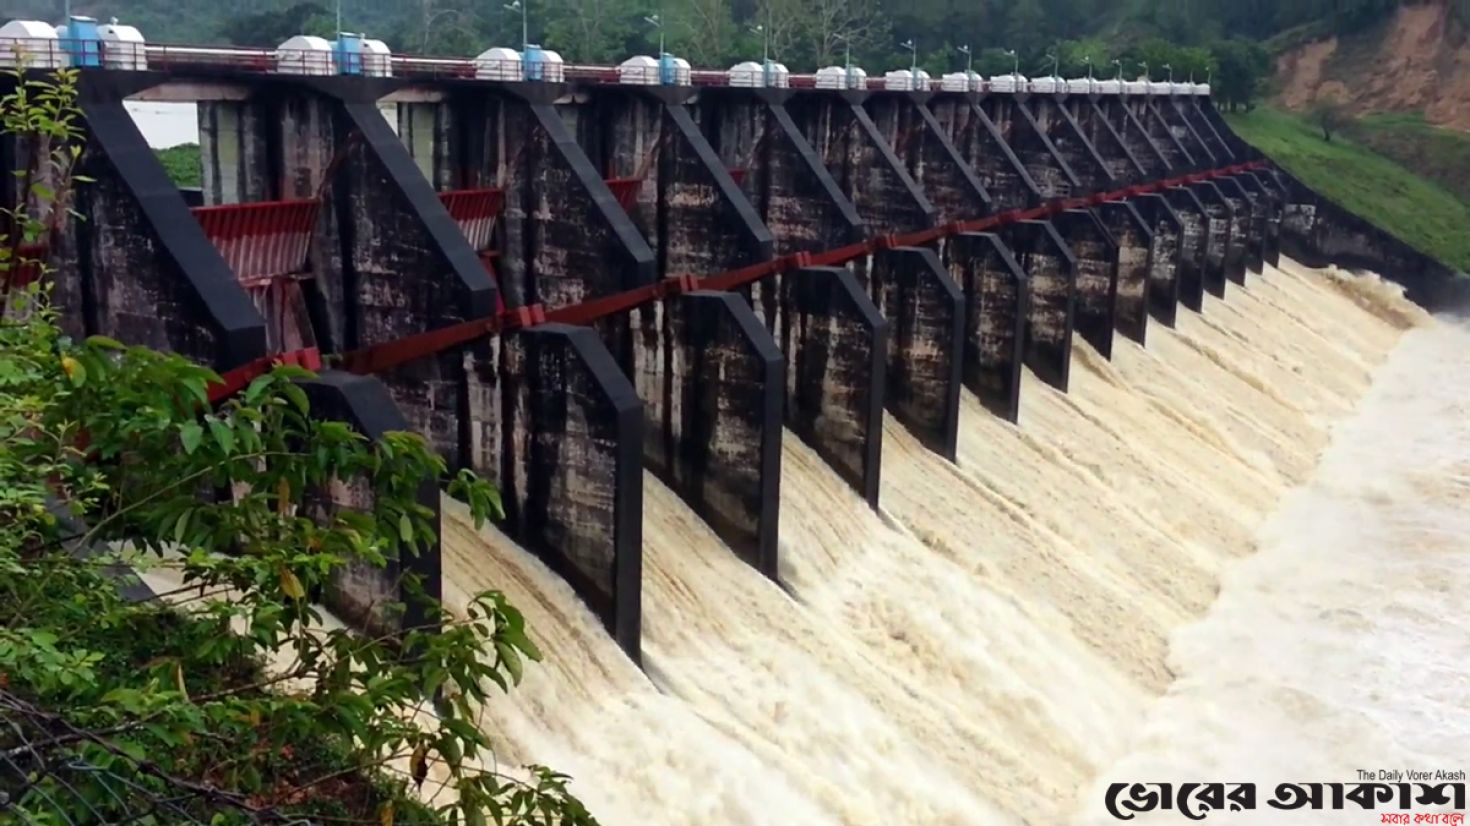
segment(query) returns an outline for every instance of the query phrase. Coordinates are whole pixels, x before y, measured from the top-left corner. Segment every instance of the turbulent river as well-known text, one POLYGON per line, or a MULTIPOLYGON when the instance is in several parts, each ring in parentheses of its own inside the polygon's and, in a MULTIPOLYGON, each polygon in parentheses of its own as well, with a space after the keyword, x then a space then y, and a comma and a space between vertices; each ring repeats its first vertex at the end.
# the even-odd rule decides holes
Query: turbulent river
POLYGON ((1470 573, 1470 333, 1417 311, 1374 278, 1311 271, 1287 261, 1171 329, 1151 326, 1147 350, 1120 339, 1111 363, 1078 343, 1068 395, 1027 376, 1019 428, 999 421, 964 397, 958 465, 940 460, 891 419, 885 424, 882 511, 875 514, 790 432, 783 441, 780 586, 744 566, 680 500, 651 476, 645 477, 644 671, 630 664, 566 585, 499 532, 473 530, 461 509, 446 502, 445 589, 451 604, 487 587, 505 591, 524 611, 546 658, 511 697, 494 701, 484 718, 501 764, 545 763, 575 776, 574 788, 606 826, 1106 823, 1101 790, 1111 781, 1355 781, 1354 769, 1470 767, 1470 622, 1462 609, 1470 573))

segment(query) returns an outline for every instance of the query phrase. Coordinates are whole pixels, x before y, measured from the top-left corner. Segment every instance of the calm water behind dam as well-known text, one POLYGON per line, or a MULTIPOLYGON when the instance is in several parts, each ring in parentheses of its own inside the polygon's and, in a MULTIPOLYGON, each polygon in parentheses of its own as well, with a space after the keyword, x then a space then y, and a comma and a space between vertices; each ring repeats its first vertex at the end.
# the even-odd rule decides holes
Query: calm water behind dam
POLYGON ((1020 428, 997 421, 966 397, 957 467, 927 452, 894 421, 885 426, 882 513, 873 513, 791 433, 783 441, 781 589, 746 567, 654 477, 645 477, 644 673, 626 660, 565 584, 495 531, 475 532, 451 504, 444 547, 447 599, 485 588, 502 588, 523 609, 548 660, 485 713, 501 765, 542 762, 576 776, 575 788, 606 826, 707 825, 1103 823, 1100 784, 1110 781, 1355 781, 1351 769, 1435 762, 1434 768, 1470 769, 1470 685, 1462 600, 1469 592, 1470 334, 1425 318, 1384 287, 1288 266, 1181 320, 1179 331, 1151 328, 1148 350, 1121 341, 1111 363, 1084 349, 1075 358, 1071 394, 1055 393, 1028 376, 1020 428))

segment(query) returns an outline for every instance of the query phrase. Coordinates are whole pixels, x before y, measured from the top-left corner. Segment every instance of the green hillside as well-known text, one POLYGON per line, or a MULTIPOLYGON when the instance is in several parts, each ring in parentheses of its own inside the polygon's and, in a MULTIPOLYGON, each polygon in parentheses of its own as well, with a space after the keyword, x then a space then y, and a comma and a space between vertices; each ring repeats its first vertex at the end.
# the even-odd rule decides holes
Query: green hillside
POLYGON ((1401 164, 1417 174, 1433 181, 1465 201, 1470 202, 1470 133, 1428 124, 1420 113, 1371 114, 1348 125, 1344 130, 1358 143, 1401 164))
POLYGON ((1336 134, 1331 142, 1324 140, 1320 131, 1302 117, 1264 107, 1249 112, 1226 115, 1229 123, 1237 133, 1307 185, 1425 253, 1461 270, 1470 270, 1470 201, 1366 146, 1353 137, 1336 134))

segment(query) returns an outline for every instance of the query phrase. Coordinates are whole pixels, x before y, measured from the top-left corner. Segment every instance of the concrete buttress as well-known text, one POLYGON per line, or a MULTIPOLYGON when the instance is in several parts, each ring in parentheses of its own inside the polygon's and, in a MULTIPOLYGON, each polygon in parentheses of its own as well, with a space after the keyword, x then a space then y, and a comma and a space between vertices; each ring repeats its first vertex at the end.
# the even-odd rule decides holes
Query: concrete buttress
POLYGON ((1118 288, 1119 260, 1119 245, 1092 210, 1074 209, 1061 212, 1053 217, 1053 225, 1072 253, 1074 264, 1074 323, 1076 331, 1105 358, 1111 358, 1118 288))
POLYGON ((1043 382, 1065 392, 1069 382, 1072 340, 1075 321, 1077 261, 1068 245, 1050 221, 1022 221, 1006 227, 1001 235, 1028 277, 1030 287, 1025 334, 1025 362, 1043 382))
POLYGON ((1148 295, 1154 249, 1154 226, 1143 218, 1134 201, 1119 201, 1100 204, 1094 212, 1117 246, 1116 294, 1114 300, 1114 328, 1124 336, 1140 344, 1146 343, 1149 312, 1148 295))
POLYGON ((1043 194, 1020 157, 1003 135, 999 127, 980 104, 980 96, 975 93, 939 94, 928 105, 959 154, 970 166, 992 199, 992 208, 997 211, 1021 209, 1037 205, 1043 200, 1043 194))
POLYGON ((1194 188, 1186 186, 1168 188, 1165 194, 1181 224, 1180 255, 1178 270, 1178 289, 1179 303, 1196 312, 1202 312, 1205 292, 1206 272, 1210 265, 1212 241, 1210 213, 1194 188))
POLYGON ((1029 277, 998 233, 962 233, 950 238, 944 249, 944 262, 953 282, 961 288, 965 309, 964 329, 963 382, 991 412, 1012 423, 1019 422, 1021 383, 1025 358, 1025 337, 1030 301, 1029 277))

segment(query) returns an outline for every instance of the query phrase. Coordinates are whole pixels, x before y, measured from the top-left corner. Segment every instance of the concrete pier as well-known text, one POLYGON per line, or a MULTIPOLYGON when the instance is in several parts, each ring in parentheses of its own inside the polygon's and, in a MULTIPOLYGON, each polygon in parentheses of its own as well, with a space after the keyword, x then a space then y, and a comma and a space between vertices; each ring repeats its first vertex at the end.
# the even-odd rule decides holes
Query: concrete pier
POLYGON ((1030 301, 1029 276, 997 233, 963 233, 950 238, 944 249, 944 264, 953 282, 961 288, 965 309, 962 369, 964 385, 977 395, 988 410, 1012 423, 1019 422, 1021 386, 1025 356, 1025 337, 1030 301))
POLYGON ((1070 197, 1082 186, 1075 172, 1042 126, 1021 99, 1009 96, 991 95, 982 99, 981 106, 990 121, 995 124, 1003 140, 1010 146, 1023 165, 1030 180, 1034 182, 1042 198, 1046 200, 1070 197))
MULTIPOLYGON (((1180 258, 1177 272, 1179 303, 1191 310, 1202 313, 1208 271, 1212 257, 1212 247, 1219 243, 1212 238, 1210 212, 1193 187, 1182 186, 1169 189, 1165 194, 1181 223, 1180 258)), ((1222 280, 1224 274, 1217 269, 1222 280)))
POLYGON ((1124 103, 1143 127, 1150 141, 1162 155, 1172 175, 1179 175, 1200 169, 1204 163, 1203 158, 1197 159, 1165 117, 1157 103, 1147 96, 1129 96, 1124 103))
POLYGON ((1071 251, 1075 266, 1074 275, 1075 300, 1073 309, 1075 330, 1105 358, 1111 358, 1116 305, 1118 297, 1119 245, 1092 210, 1078 209, 1061 212, 1052 219, 1056 230, 1071 251))
POLYGON ((1115 124, 1115 118, 1108 115, 1107 109, 1116 109, 1126 119, 1126 108, 1119 101, 1110 100, 1100 103, 1096 96, 1071 96, 1067 102, 1067 107, 1079 125, 1083 135, 1097 150, 1111 181, 1116 184, 1137 182, 1149 179, 1150 174, 1140 153, 1135 150, 1135 142, 1128 140, 1115 124))
MULTIPOLYGON (((1153 269, 1152 258, 1155 251, 1154 227, 1158 224, 1146 220, 1132 200, 1101 204, 1094 213, 1116 246, 1116 268, 1114 306, 1114 328, 1123 335, 1141 344, 1146 343, 1149 308, 1149 285, 1153 269)), ((1160 275, 1166 280, 1171 277, 1174 267, 1171 262, 1165 262, 1166 275, 1160 275)), ((1160 254, 1166 258, 1170 251, 1160 248, 1160 254)))
POLYGON ((971 93, 942 94, 932 100, 929 106, 964 162, 972 169, 992 200, 992 208, 996 210, 1021 209, 1039 204, 1044 197, 1039 187, 1011 144, 979 102, 979 95, 971 93))
POLYGON ((1175 327, 1178 306, 1181 299, 1181 280, 1180 273, 1184 252, 1184 222, 1165 194, 1152 194, 1135 199, 1131 204, 1151 234, 1147 284, 1147 304, 1149 315, 1167 327, 1175 327))
MULTIPOLYGON (((442 600, 441 550, 438 535, 413 553, 401 549, 380 567, 358 560, 345 565, 323 595, 324 603, 347 622, 381 636, 405 629, 424 627, 430 620, 423 599, 442 600), (406 609, 401 616, 392 610, 394 603, 402 603, 406 609)), ((313 418, 343 422, 374 442, 391 433, 411 430, 411 426, 398 409, 384 385, 374 378, 329 370, 314 378, 299 382, 309 401, 313 418)), ((373 493, 369 486, 357 480, 337 483, 321 493, 321 504, 312 518, 326 522, 341 510, 368 512, 373 506, 373 493)), ((440 493, 434 480, 423 480, 418 493, 418 504, 429 511, 431 522, 438 525, 440 512, 440 493)))
POLYGON ((642 406, 631 384, 591 328, 546 323, 505 338, 501 345, 504 349, 501 429, 503 450, 499 479, 508 532, 573 585, 627 654, 637 662, 640 656, 642 537, 642 406))
POLYGON ((787 359, 786 421, 789 427, 809 445, 874 508, 878 504, 882 437, 882 414, 886 391, 888 324, 849 269, 838 267, 809 267, 769 280, 762 285, 765 300, 755 305, 787 359))
POLYGON ((867 237, 862 219, 852 201, 846 196, 818 154, 807 141, 783 102, 791 96, 783 90, 717 89, 705 91, 693 107, 701 131, 727 169, 741 170, 742 190, 773 237, 775 255, 838 248, 867 237))
POLYGON ((925 197, 934 208, 936 222, 949 223, 989 215, 993 208, 992 199, 981 180, 950 139, 948 131, 929 109, 923 95, 908 93, 875 94, 866 104, 879 133, 911 177, 920 187, 925 197))
POLYGON ((1065 391, 1069 384, 1072 338, 1076 316, 1078 262, 1069 246, 1050 221, 1023 221, 1009 226, 1001 236, 1012 251, 1016 260, 1028 275, 1029 295, 1025 333, 1025 362, 1043 382, 1065 391))
POLYGON ((87 145, 76 172, 93 180, 77 190, 73 207, 79 218, 66 220, 52 256, 55 267, 53 299, 63 329, 73 336, 104 335, 126 342, 179 353, 223 371, 266 354, 265 322, 225 261, 201 229, 116 94, 128 92, 101 84, 81 101, 87 145))
POLYGON ((1232 197, 1232 204, 1237 210, 1237 215, 1244 217, 1246 224, 1244 231, 1246 239, 1244 254, 1246 271, 1259 275, 1264 272, 1265 244, 1267 233, 1267 206, 1262 197, 1254 188, 1254 179, 1243 174, 1220 179, 1220 184, 1225 192, 1232 197))
POLYGON ((668 364, 662 374, 668 386, 659 395, 672 401, 672 412, 663 418, 671 426, 655 429, 649 422, 646 445, 644 459, 738 555, 770 578, 777 577, 780 470, 786 361, 773 339, 743 297, 731 292, 695 291, 663 303, 671 318, 668 364))
POLYGON ((868 235, 909 232, 935 225, 937 211, 887 141, 863 105, 866 93, 841 92, 836 94, 797 94, 788 105, 792 116, 844 195, 855 205, 868 235))
POLYGON ((876 305, 889 327, 886 397, 888 409, 932 450, 952 461, 956 459, 960 396, 964 359, 965 297, 932 249, 917 247, 897 247, 878 251, 874 259, 873 271, 876 305))
POLYGON ((1034 116, 1038 128, 1047 135, 1059 156, 1065 161, 1065 168, 1070 171, 1075 194, 1083 194, 1114 189, 1112 170, 1081 126, 1070 108, 1060 97, 1052 95, 1033 95, 1024 104, 1034 116))
POLYGON ((1209 240, 1202 277, 1205 292, 1224 299, 1232 260, 1231 250, 1239 244, 1232 239, 1233 219, 1233 209, 1213 182, 1202 182, 1190 186, 1204 208, 1206 215, 1205 224, 1209 240))

